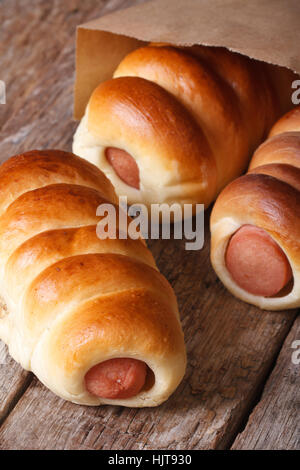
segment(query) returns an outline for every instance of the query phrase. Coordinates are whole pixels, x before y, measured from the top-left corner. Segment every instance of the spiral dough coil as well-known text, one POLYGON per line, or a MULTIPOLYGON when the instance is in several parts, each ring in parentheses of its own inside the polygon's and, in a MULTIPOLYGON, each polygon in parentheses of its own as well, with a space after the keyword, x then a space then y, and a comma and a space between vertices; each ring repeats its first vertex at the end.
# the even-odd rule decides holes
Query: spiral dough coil
POLYGON ((33 151, 11 158, 0 167, 0 227, 1 291, 0 338, 8 344, 10 353, 25 369, 33 371, 41 381, 55 393, 67 400, 86 405, 95 405, 111 403, 127 406, 155 406, 167 399, 182 379, 186 363, 184 343, 175 295, 168 282, 158 271, 152 256, 142 239, 99 239, 96 234, 96 225, 100 219, 96 215, 97 207, 103 203, 114 203, 117 211, 115 192, 110 182, 96 167, 72 154, 55 150, 33 151), (136 364, 142 364, 148 375, 143 387, 135 396, 118 399, 103 398, 89 392, 85 386, 87 371, 105 361, 123 361, 130 364, 126 380, 130 382, 136 364))

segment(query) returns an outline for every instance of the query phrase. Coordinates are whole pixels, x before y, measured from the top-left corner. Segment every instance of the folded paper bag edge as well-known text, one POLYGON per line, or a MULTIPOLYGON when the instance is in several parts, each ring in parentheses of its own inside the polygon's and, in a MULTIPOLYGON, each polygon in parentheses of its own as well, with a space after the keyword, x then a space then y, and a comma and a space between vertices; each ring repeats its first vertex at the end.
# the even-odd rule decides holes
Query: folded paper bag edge
POLYGON ((148 42, 167 42, 176 45, 188 45, 199 44, 207 46, 221 46, 255 59, 264 61, 271 64, 283 66, 300 73, 300 55, 299 51, 300 35, 300 28, 297 28, 297 18, 300 18, 300 2, 296 0, 252 0, 248 2, 241 0, 175 0, 152 0, 99 18, 78 26, 77 30, 76 75, 74 99, 74 118, 81 119, 90 95, 99 82, 110 77, 120 61, 130 51, 148 42))

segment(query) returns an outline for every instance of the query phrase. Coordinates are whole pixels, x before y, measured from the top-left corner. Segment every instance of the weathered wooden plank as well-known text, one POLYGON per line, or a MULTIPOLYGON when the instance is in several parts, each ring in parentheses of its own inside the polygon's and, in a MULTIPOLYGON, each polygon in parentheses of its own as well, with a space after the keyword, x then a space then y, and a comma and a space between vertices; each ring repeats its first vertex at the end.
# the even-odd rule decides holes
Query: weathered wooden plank
MULTIPOLYGON (((121 8, 125 8, 137 3, 141 3, 146 0, 87 0, 83 2, 79 0, 52 0, 48 2, 41 0, 1 0, 0 5, 0 79, 6 83, 7 93, 7 106, 0 106, 0 129, 8 120, 15 113, 29 100, 35 103, 37 113, 39 106, 39 96, 40 90, 37 85, 41 78, 51 68, 55 74, 55 62, 68 43, 70 49, 69 63, 72 67, 70 80, 73 81, 73 72, 75 36, 76 26, 97 17, 121 8)), ((57 81, 64 81, 66 77, 57 75, 57 81)), ((56 92, 52 89, 51 94, 56 92)))
POLYGON ((300 316, 298 316, 290 332, 285 341, 279 356, 275 367, 267 382, 261 399, 251 414, 248 422, 243 432, 238 435, 232 447, 234 449, 276 449, 291 450, 300 449, 300 365, 300 347, 300 316))
POLYGON ((0 341, 0 425, 5 419, 10 411, 29 385, 32 379, 32 374, 25 371, 18 365, 13 360, 9 355, 6 347, 2 341, 0 341))
MULTIPOLYGON (((150 245, 160 268, 173 285, 178 297, 188 349, 188 367, 185 379, 171 399, 159 408, 136 410, 109 406, 97 408, 82 407, 61 401, 34 379, 21 398, 17 401, 26 384, 26 377, 21 379, 19 392, 14 391, 13 376, 17 382, 20 368, 12 362, 11 376, 0 375, 0 382, 4 381, 2 397, 6 397, 6 413, 16 404, 0 429, 0 448, 97 449, 141 448, 158 449, 224 448, 232 442, 264 381, 295 316, 294 312, 262 312, 233 298, 218 281, 210 266, 209 257, 208 213, 206 223, 206 246, 199 252, 185 252, 183 241, 152 241, 150 245)), ((5 23, 7 37, 6 41, 17 54, 18 62, 6 59, 5 65, 7 78, 14 76, 24 98, 18 98, 18 88, 8 86, 8 108, 0 134, 0 158, 33 148, 57 147, 71 150, 72 133, 77 125, 72 120, 72 92, 74 75, 74 25, 97 15, 105 10, 133 4, 128 1, 116 1, 102 2, 71 0, 65 2, 51 1, 56 14, 40 0, 28 0, 29 8, 21 13, 31 24, 27 36, 21 40, 23 54, 18 53, 18 23, 5 23), (29 48, 46 50, 50 41, 51 55, 46 61, 43 54, 29 48), (32 29, 39 30, 41 19, 48 24, 40 32, 32 33, 32 29), (25 71, 29 74, 28 81, 23 82, 19 74, 25 71), (33 38, 39 39, 40 46, 33 47, 33 38), (57 23, 64 32, 57 32, 57 23), (79 8, 71 15, 71 10, 79 8)), ((15 0, 5 0, 1 4, 18 8, 19 2, 15 0)))

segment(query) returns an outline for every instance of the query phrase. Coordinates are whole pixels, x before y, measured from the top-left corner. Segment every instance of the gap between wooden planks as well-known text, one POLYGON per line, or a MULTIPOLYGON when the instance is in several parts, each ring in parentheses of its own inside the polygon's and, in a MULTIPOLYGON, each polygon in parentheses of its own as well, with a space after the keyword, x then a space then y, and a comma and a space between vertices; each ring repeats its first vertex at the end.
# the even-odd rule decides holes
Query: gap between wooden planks
MULTIPOLYGON (((150 245, 160 268, 172 284, 178 296, 188 351, 188 370, 184 381, 170 400, 159 408, 138 410, 115 407, 88 408, 61 401, 34 379, 11 360, 8 366, 0 367, 0 418, 3 422, 0 432, 0 448, 57 448, 99 449, 140 448, 159 449, 224 448, 230 445, 248 415, 253 403, 265 380, 295 317, 295 312, 281 313, 263 312, 237 300, 228 293, 217 279, 209 264, 209 235, 207 229, 205 249, 199 252, 185 252, 183 241, 152 241, 150 245)), ((2 16, 4 7, 7 18, 2 33, 1 70, 6 71, 3 79, 7 81, 7 106, 0 108, 0 149, 2 158, 33 148, 56 148, 71 149, 72 135, 76 126, 72 121, 72 93, 74 74, 75 25, 115 8, 127 6, 138 2, 120 1, 97 2, 90 0, 84 3, 79 0, 44 2, 40 0, 28 0, 21 16, 16 14, 19 1, 5 0, 1 3, 2 16)))

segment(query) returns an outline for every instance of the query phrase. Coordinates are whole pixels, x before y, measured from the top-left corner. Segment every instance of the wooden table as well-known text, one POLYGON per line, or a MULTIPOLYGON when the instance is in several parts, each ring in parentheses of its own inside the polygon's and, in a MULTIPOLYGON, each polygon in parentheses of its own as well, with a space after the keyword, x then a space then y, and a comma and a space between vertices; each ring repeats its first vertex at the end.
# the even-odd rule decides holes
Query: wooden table
MULTIPOLYGON (((0 341, 0 356, 5 364, 0 365, 0 449, 287 449, 300 448, 297 421, 299 410, 299 365, 292 363, 292 342, 300 338, 300 320, 294 311, 273 313, 261 311, 234 298, 217 279, 209 263, 209 234, 207 229, 205 248, 198 252, 185 252, 183 241, 152 241, 150 246, 161 270, 172 284, 178 297, 188 352, 188 367, 184 380, 172 397, 160 407, 149 409, 131 409, 114 406, 92 407, 78 406, 61 400, 49 391, 31 374, 22 370, 6 353, 5 346, 0 341)), ((0 105, 0 159, 34 148, 58 148, 71 150, 72 136, 77 124, 72 120, 72 92, 74 80, 74 53, 76 25, 111 11, 138 3, 130 0, 50 0, 0 0, 0 79, 7 83, 7 105, 0 105)))

